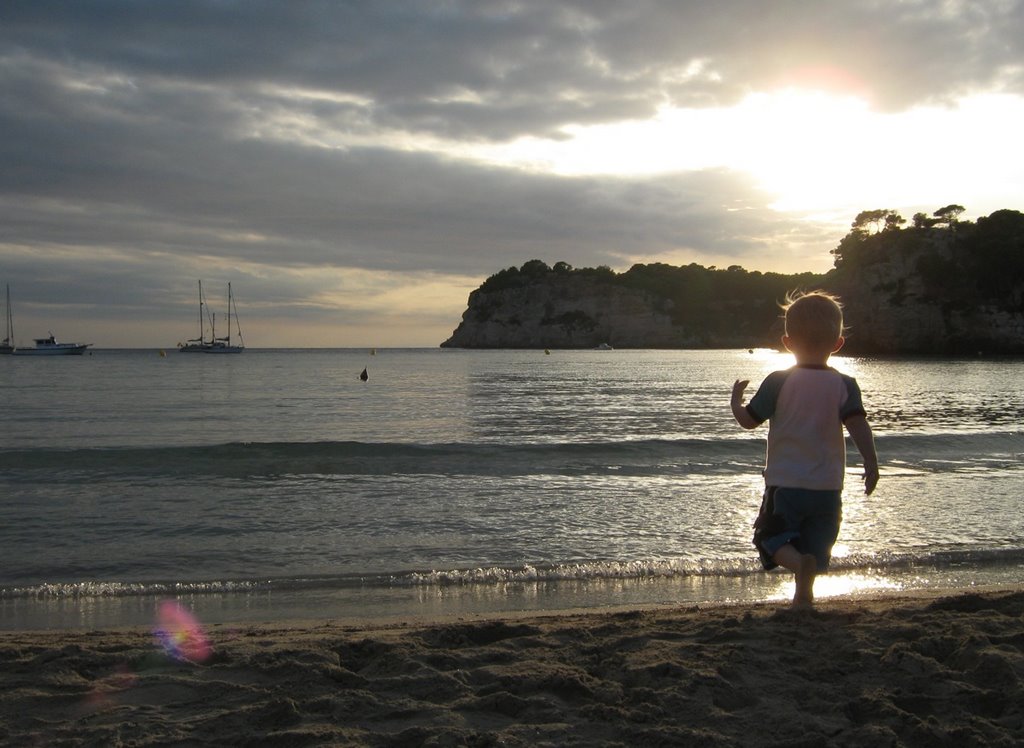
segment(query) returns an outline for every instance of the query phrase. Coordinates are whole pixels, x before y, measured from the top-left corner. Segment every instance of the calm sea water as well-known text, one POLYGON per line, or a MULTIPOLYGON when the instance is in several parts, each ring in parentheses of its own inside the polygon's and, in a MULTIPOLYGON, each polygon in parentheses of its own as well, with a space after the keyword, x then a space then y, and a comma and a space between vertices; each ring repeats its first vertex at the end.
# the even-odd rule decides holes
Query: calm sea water
MULTIPOLYGON (((97 626, 146 624, 159 600, 174 596, 209 621, 338 616, 402 616, 643 603, 774 599, 790 595, 788 575, 760 571, 749 534, 760 498, 765 429, 746 433, 733 423, 727 401, 734 378, 750 378, 754 388, 768 371, 790 365, 790 358, 770 351, 556 351, 361 350, 249 350, 237 357, 101 349, 81 358, 0 358, 0 397, 4 403, 0 455, 0 628, 97 626)), ((883 465, 881 483, 872 498, 862 496, 856 450, 851 450, 842 529, 832 573, 818 582, 819 595, 882 589, 1017 582, 1024 576, 1024 514, 1021 510, 1024 400, 1012 384, 1021 380, 1019 359, 882 359, 837 357, 832 363, 860 381, 883 465)))

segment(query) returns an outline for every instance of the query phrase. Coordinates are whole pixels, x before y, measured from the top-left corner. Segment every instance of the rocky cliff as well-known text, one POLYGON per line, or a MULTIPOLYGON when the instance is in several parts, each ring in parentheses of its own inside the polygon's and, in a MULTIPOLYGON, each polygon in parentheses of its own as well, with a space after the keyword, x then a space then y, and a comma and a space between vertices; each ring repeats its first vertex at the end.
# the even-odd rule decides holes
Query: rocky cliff
POLYGON ((592 348, 606 343, 616 348, 708 348, 776 346, 781 334, 779 304, 788 290, 819 288, 837 293, 845 302, 849 353, 983 353, 1024 354, 1024 214, 1001 210, 975 224, 891 230, 872 235, 852 231, 836 251, 836 268, 825 275, 804 274, 790 276, 749 272, 736 266, 723 270, 698 266, 638 265, 619 275, 605 268, 576 270, 561 262, 552 269, 538 259, 498 273, 472 292, 460 325, 442 347, 483 348, 592 348))
POLYGON ((823 279, 823 286, 843 297, 845 304, 845 321, 848 327, 847 350, 860 353, 981 353, 1024 354, 1024 214, 1003 209, 974 223, 956 226, 944 230, 928 229, 895 231, 861 239, 850 261, 838 262, 838 267, 823 279))
POLYGON ((699 266, 638 265, 619 275, 606 268, 574 270, 560 262, 554 270, 534 259, 520 269, 510 268, 493 276, 472 292, 460 325, 441 347, 488 348, 589 348, 606 345, 618 348, 700 348, 749 347, 775 344, 781 335, 777 302, 793 284, 806 285, 811 275, 797 276, 751 273, 735 268, 720 271, 699 266))
POLYGON ((930 354, 935 353, 1024 353, 1024 313, 1007 308, 1006 299, 987 298, 970 305, 951 304, 949 299, 928 288, 921 277, 906 267, 908 259, 893 258, 890 262, 864 269, 853 279, 830 278, 826 286, 844 300, 844 315, 847 328, 846 352, 877 354, 900 353, 930 354))
POLYGON ((591 348, 606 344, 616 347, 687 347, 688 341, 683 330, 674 324, 668 312, 671 302, 644 291, 585 276, 570 274, 551 274, 523 286, 493 290, 479 289, 472 292, 460 325, 441 347, 482 348, 591 348))

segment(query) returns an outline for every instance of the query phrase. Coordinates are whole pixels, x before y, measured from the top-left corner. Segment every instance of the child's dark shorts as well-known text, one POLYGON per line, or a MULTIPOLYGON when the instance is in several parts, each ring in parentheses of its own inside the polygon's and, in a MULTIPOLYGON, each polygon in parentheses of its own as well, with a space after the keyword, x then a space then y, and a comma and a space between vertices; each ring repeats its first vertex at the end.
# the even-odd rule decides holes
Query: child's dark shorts
POLYGON ((754 543, 757 548, 763 567, 767 570, 778 566, 771 557, 786 544, 791 543, 799 552, 816 556, 818 572, 828 570, 832 548, 838 536, 842 514, 841 491, 778 487, 768 487, 765 491, 759 515, 755 523, 754 543))

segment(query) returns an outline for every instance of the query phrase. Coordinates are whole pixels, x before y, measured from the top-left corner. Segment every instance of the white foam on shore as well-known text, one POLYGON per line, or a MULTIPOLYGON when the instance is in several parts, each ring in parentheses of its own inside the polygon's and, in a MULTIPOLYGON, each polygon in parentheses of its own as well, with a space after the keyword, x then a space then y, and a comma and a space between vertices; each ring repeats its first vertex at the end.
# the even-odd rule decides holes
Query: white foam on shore
MULTIPOLYGON (((273 590, 237 590, 196 594, 185 591, 138 596, 0 600, 0 630, 103 629, 152 625, 159 602, 175 598, 206 624, 269 623, 296 620, 426 620, 479 615, 541 613, 568 610, 661 605, 727 604, 784 601, 792 596, 792 575, 778 570, 768 573, 737 576, 684 576, 673 578, 616 578, 496 581, 492 584, 273 590)), ((816 584, 816 599, 863 597, 939 589, 972 590, 1018 584, 1024 567, 1015 564, 1003 566, 894 569, 841 572, 821 576, 816 584)))

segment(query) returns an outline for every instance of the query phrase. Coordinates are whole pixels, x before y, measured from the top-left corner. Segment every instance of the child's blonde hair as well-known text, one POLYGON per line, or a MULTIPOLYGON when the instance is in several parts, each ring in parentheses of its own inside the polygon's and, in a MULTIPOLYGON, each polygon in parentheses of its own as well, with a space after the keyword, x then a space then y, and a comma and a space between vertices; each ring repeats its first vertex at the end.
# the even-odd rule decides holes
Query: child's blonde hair
POLYGON ((842 306, 838 297, 823 291, 800 292, 792 291, 787 294, 782 308, 785 314, 785 335, 801 343, 818 348, 832 348, 842 335, 844 331, 842 306))

